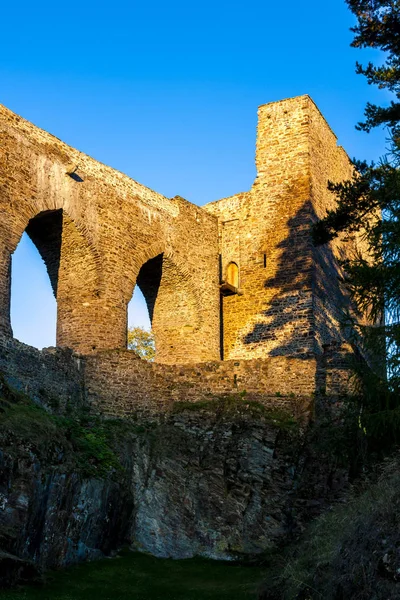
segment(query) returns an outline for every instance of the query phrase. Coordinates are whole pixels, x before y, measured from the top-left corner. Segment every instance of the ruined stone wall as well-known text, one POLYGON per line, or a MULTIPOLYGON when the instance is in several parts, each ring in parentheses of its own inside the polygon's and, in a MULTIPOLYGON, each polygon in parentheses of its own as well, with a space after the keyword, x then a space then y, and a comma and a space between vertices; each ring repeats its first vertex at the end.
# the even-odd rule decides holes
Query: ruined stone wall
POLYGON ((68 406, 72 408, 79 407, 86 401, 84 389, 84 366, 83 357, 74 354, 68 349, 49 348, 41 351, 13 339, 0 335, 0 392, 3 379, 8 387, 33 399, 39 405, 52 410, 66 411, 68 406))
MULTIPOLYGON (((299 382, 314 369, 312 385, 326 389, 326 363, 334 364, 331 348, 337 348, 339 364, 343 339, 340 327, 342 313, 350 304, 338 281, 338 259, 351 255, 359 240, 345 244, 340 240, 316 250, 311 242, 311 225, 334 205, 334 197, 327 191, 327 180, 339 181, 351 177, 353 167, 320 112, 308 95, 260 106, 256 150, 257 177, 251 190, 200 208, 179 197, 166 198, 69 147, 0 106, 0 333, 10 336, 10 257, 25 229, 35 243, 47 267, 58 305, 57 346, 69 347, 83 354, 126 347, 127 306, 136 283, 146 298, 156 342, 156 361, 178 366, 176 371, 158 371, 156 366, 138 369, 154 392, 151 377, 173 379, 184 363, 194 364, 222 359, 228 361, 267 360, 268 378, 259 380, 259 390, 276 389, 270 366, 275 364, 277 382, 281 374, 279 362, 269 363, 272 357, 296 358, 299 382), (227 280, 227 270, 232 261, 239 267, 238 293, 219 297, 219 282, 227 280)), ((223 382, 233 366, 219 366, 214 369, 223 382)), ((295 382, 288 376, 293 393, 303 393, 295 382)), ((110 363, 131 360, 116 354, 110 363)), ((160 382, 163 395, 169 387, 160 382)))
MULTIPOLYGON (((322 355, 327 345, 344 341, 339 328, 342 312, 350 303, 338 280, 339 268, 337 259, 350 256, 354 248, 354 242, 345 244, 342 239, 316 250, 311 241, 311 225, 334 206, 334 196, 327 189, 328 180, 339 181, 350 178, 354 169, 344 150, 336 145, 336 138, 316 106, 307 95, 261 106, 259 112, 256 160, 258 174, 251 191, 209 204, 204 208, 218 217, 222 280, 229 262, 235 261, 240 267, 239 294, 223 297, 223 323, 224 357, 228 359, 262 357, 282 355, 304 357, 322 355)), ((325 359, 318 357, 318 363, 323 367, 325 359)))
POLYGON ((137 415, 146 416, 169 411, 175 402, 188 402, 193 403, 216 400, 220 396, 244 394, 247 399, 256 400, 270 406, 283 405, 292 411, 293 405, 300 407, 305 405, 309 408, 315 386, 316 368, 316 361, 282 357, 273 357, 265 359, 216 361, 207 363, 174 366, 148 362, 141 359, 131 351, 105 351, 85 358, 85 381, 87 398, 94 408, 108 415, 123 415, 130 417, 137 415))
MULTIPOLYGON (((327 345, 332 344, 336 346, 344 341, 340 324, 343 320, 344 311, 352 309, 347 293, 338 277, 343 274, 338 262, 341 259, 351 258, 354 254, 357 244, 362 244, 359 236, 346 237, 346 244, 343 234, 330 243, 313 249, 314 276, 313 287, 313 295, 315 326, 316 352, 320 354, 327 345)), ((336 207, 336 196, 328 190, 328 180, 337 183, 352 178, 354 171, 352 164, 343 148, 337 145, 337 139, 316 106, 312 102, 310 114, 310 152, 311 174, 311 195, 313 210, 313 221, 323 218, 327 211, 336 207)))
POLYGON ((266 359, 217 361, 194 364, 170 365, 145 361, 129 350, 110 350, 82 356, 65 349, 50 348, 41 351, 4 336, 0 336, 0 387, 3 377, 9 387, 30 397, 40 405, 63 412, 67 409, 89 403, 93 410, 107 415, 152 418, 171 411, 175 402, 193 403, 214 401, 223 396, 237 397, 241 393, 248 401, 256 400, 269 407, 280 406, 294 412, 309 411, 312 401, 316 371, 316 361, 282 357, 274 357, 266 359))
POLYGON ((148 269, 156 292, 153 300, 153 316, 158 358, 161 362, 194 362, 219 358, 219 308, 217 226, 216 219, 208 213, 178 197, 170 200, 70 147, 0 106, 0 332, 11 336, 10 313, 10 259, 26 227, 45 261, 58 301, 57 345, 69 347, 84 353, 100 349, 126 347, 127 309, 140 270, 146 262, 158 256, 161 261, 162 277, 148 269), (50 222, 57 222, 58 231, 49 232, 50 222))
POLYGON ((218 217, 220 225, 220 248, 222 256, 222 276, 231 260, 238 263, 240 270, 240 295, 223 297, 224 358, 249 358, 281 355, 306 356, 313 352, 312 317, 312 260, 309 234, 307 227, 310 220, 310 167, 309 160, 308 97, 301 97, 260 107, 258 127, 256 159, 258 175, 252 189, 248 192, 207 205, 205 208, 218 217))

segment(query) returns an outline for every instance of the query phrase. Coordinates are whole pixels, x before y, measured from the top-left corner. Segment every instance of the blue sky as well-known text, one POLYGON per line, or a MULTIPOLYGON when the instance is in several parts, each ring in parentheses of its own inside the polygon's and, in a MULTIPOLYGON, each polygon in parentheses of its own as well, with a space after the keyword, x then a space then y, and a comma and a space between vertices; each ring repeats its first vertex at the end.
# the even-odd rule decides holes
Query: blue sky
MULTIPOLYGON (((2 34, 0 38, 0 103, 82 151, 169 197, 178 194, 200 205, 250 188, 255 175, 254 159, 257 105, 308 92, 317 104, 351 157, 378 159, 385 149, 384 135, 381 131, 369 135, 355 131, 354 124, 361 119, 366 101, 383 103, 389 99, 355 73, 355 61, 379 60, 377 53, 350 49, 354 19, 343 0, 319 0, 275 2, 256 0, 239 3, 204 0, 200 3, 154 1, 150 3, 116 1, 112 3, 85 1, 78 4, 17 2, 2 6, 2 34)), ((43 264, 27 239, 23 239, 13 257, 12 323, 16 337, 38 347, 54 344, 56 306, 43 264)), ((130 304, 130 323, 147 324, 148 318, 142 299, 130 304)))

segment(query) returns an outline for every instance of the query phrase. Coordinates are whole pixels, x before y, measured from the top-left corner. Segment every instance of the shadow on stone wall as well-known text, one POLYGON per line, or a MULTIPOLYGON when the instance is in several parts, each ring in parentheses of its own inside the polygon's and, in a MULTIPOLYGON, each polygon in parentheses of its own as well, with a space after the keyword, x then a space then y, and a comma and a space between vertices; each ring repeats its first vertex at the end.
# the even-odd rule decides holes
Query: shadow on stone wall
MULTIPOLYGON (((276 341, 276 346, 269 352, 269 356, 282 356, 299 358, 306 360, 316 356, 318 367, 318 388, 325 387, 326 359, 324 355, 327 348, 331 354, 331 347, 338 346, 344 341, 340 325, 350 307, 349 297, 345 294, 340 279, 339 267, 330 245, 314 247, 311 236, 311 227, 318 219, 311 202, 307 201, 287 223, 289 231, 288 236, 277 246, 281 251, 275 275, 265 281, 264 288, 276 291, 267 307, 260 315, 260 320, 243 339, 244 343, 255 348, 259 345, 270 344, 276 341)), ((344 249, 340 257, 343 258, 344 249)))

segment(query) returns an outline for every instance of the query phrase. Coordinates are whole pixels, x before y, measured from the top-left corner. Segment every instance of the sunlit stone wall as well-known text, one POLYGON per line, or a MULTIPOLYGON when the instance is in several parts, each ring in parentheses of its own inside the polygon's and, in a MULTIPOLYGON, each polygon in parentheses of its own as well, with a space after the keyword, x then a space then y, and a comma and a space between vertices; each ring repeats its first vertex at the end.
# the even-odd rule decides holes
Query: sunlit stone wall
POLYGON ((140 269, 147 263, 146 277, 153 292, 145 297, 151 308, 159 362, 192 362, 219 358, 219 272, 216 218, 180 197, 169 199, 139 184, 128 177, 90 158, 17 116, 4 107, 0 107, 0 331, 11 336, 10 313, 10 259, 25 229, 36 245, 46 265, 57 301, 57 346, 71 348, 84 354, 107 348, 126 348, 127 310, 140 269))
POLYGON ((208 204, 204 208, 218 218, 222 278, 226 277, 227 266, 234 261, 239 267, 239 293, 223 296, 223 337, 224 359, 249 359, 276 356, 289 356, 307 359, 312 356, 321 357, 329 344, 339 347, 343 340, 340 324, 343 309, 349 306, 348 298, 338 282, 340 271, 337 259, 352 255, 356 241, 345 243, 341 240, 318 249, 314 248, 311 238, 311 225, 335 205, 335 197, 327 190, 328 180, 339 181, 351 178, 353 171, 352 164, 343 149, 337 146, 335 136, 316 106, 308 95, 260 106, 256 150, 257 177, 250 191, 208 204))
MULTIPOLYGON (((127 306, 137 283, 145 296, 155 337, 157 363, 174 365, 208 363, 195 372, 185 372, 185 380, 199 390, 212 371, 212 390, 231 391, 231 378, 240 376, 235 362, 249 361, 259 375, 258 390, 302 394, 328 386, 327 365, 342 364, 344 338, 340 326, 343 309, 352 309, 344 290, 340 288, 338 259, 351 255, 361 242, 355 239, 345 244, 342 240, 315 250, 311 238, 311 225, 334 205, 334 198, 327 188, 328 180, 338 181, 352 177, 353 166, 316 106, 307 95, 260 106, 256 148, 257 177, 250 190, 199 208, 178 196, 168 199, 72 148, 0 106, 0 334, 10 338, 10 258, 25 230, 44 259, 57 302, 57 346, 70 348, 83 355, 126 348, 127 306), (228 362, 225 367, 209 367, 221 358, 228 362), (283 356, 295 362, 279 362, 283 356), (268 361, 262 369, 257 361, 268 361)), ((114 377, 108 367, 116 361, 117 384, 126 391, 129 379, 128 366, 147 380, 150 389, 161 376, 164 396, 181 371, 157 371, 158 367, 139 367, 122 353, 87 365, 101 365, 108 377, 114 377)))

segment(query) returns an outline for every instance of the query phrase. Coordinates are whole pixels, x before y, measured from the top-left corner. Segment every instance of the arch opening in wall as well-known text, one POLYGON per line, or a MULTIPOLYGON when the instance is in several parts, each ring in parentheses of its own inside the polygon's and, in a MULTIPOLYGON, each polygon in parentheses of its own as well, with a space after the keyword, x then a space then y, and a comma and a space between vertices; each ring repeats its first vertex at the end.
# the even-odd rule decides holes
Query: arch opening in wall
MULTIPOLYGON (((143 264, 137 277, 136 286, 142 293, 147 307, 151 329, 155 344, 155 358, 157 362, 171 363, 188 362, 193 351, 192 334, 199 328, 199 312, 198 301, 188 274, 178 267, 173 259, 165 253, 161 253, 143 264)), ((132 304, 129 308, 128 323, 132 323, 136 319, 140 318, 137 304, 136 303, 137 317, 132 316, 132 304)))
POLYGON ((161 273, 162 255, 147 261, 142 267, 139 272, 132 297, 127 307, 127 320, 128 324, 127 341, 128 349, 135 351, 141 358, 152 361, 155 357, 155 342, 152 324, 155 303, 161 279, 161 273))
POLYGON ((11 318, 15 337, 36 347, 55 345, 76 348, 84 333, 83 328, 85 324, 85 307, 99 296, 99 260, 90 244, 85 237, 77 228, 73 220, 61 209, 41 212, 29 220, 18 246, 11 258, 11 318), (47 285, 46 301, 42 300, 41 313, 35 310, 34 298, 38 294, 44 294, 47 285), (31 323, 29 337, 24 336, 27 321, 31 323), (25 280, 25 284, 21 284, 21 275, 25 280), (26 259, 31 256, 33 263, 26 259), (43 338, 46 331, 51 333, 43 338))
POLYGON ((11 259, 11 323, 14 335, 18 340, 38 348, 56 345, 57 300, 58 272, 60 263, 62 231, 62 210, 55 210, 42 213, 30 220, 11 259))
POLYGON ((225 272, 225 278, 220 287, 222 295, 230 295, 237 294, 239 291, 240 280, 239 273, 239 268, 236 262, 231 261, 227 266, 225 272))

